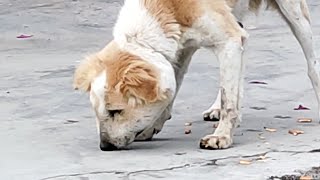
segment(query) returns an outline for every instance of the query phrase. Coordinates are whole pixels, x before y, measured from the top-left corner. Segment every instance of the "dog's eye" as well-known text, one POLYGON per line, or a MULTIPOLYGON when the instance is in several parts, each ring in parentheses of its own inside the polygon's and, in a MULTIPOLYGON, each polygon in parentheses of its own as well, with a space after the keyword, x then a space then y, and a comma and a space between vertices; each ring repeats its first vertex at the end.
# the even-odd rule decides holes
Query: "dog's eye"
POLYGON ((112 117, 113 117, 117 114, 121 114, 123 110, 108 110, 109 115, 112 117))

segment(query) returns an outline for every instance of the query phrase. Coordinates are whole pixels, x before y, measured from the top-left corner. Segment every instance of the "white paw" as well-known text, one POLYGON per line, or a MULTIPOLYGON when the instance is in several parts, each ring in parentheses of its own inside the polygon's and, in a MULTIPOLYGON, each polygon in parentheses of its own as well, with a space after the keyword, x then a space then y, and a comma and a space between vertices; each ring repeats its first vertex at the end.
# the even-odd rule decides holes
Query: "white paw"
POLYGON ((203 117, 204 121, 219 121, 220 117, 220 109, 209 109, 203 112, 203 117))
POLYGON ((200 144, 200 148, 203 149, 208 149, 212 150, 217 149, 224 149, 229 148, 232 144, 232 138, 229 136, 222 136, 208 135, 201 139, 200 144))

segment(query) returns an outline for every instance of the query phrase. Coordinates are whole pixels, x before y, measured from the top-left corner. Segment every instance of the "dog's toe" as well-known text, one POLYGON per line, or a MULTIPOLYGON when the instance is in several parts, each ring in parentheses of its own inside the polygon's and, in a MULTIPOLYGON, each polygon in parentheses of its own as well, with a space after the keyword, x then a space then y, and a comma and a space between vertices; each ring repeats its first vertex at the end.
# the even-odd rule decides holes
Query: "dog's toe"
POLYGON ((208 110, 203 113, 203 117, 204 121, 219 121, 220 115, 220 109, 215 109, 211 110, 208 110))
POLYGON ((218 149, 224 149, 229 148, 232 144, 232 140, 231 138, 226 136, 221 136, 210 135, 206 136, 200 140, 200 148, 203 149, 213 150, 218 149))

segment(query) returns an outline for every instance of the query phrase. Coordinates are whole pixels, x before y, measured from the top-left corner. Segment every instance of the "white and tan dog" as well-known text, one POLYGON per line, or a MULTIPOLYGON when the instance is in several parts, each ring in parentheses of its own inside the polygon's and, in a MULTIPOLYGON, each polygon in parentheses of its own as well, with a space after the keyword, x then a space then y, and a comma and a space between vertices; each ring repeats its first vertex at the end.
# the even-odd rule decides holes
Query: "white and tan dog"
POLYGON ((236 23, 239 18, 234 12, 257 11, 263 3, 283 15, 302 47, 308 64, 308 72, 319 102, 320 94, 320 68, 314 52, 308 7, 305 0, 125 0, 114 28, 113 39, 105 48, 83 61, 76 70, 74 77, 74 88, 89 92, 91 102, 96 114, 101 150, 112 150, 124 147, 136 140, 144 140, 151 139, 154 134, 160 132, 164 124, 171 116, 171 108, 191 59, 196 50, 200 48, 207 48, 217 55, 220 65, 220 90, 217 98, 211 107, 204 114, 204 118, 220 118, 220 124, 212 135, 208 135, 201 139, 200 147, 208 149, 221 149, 230 147, 233 142, 233 130, 241 119, 241 102, 243 95, 243 84, 244 62, 242 58, 245 42, 248 37, 247 32, 236 23))

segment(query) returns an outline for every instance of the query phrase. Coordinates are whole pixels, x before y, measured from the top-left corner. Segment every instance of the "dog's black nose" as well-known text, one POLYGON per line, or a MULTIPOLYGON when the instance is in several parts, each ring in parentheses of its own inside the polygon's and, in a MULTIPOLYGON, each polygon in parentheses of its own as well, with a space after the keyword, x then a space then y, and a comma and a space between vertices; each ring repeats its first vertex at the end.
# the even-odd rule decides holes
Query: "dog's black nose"
POLYGON ((103 151, 111 151, 119 149, 118 148, 112 144, 107 142, 102 142, 104 141, 100 142, 100 149, 103 151))

